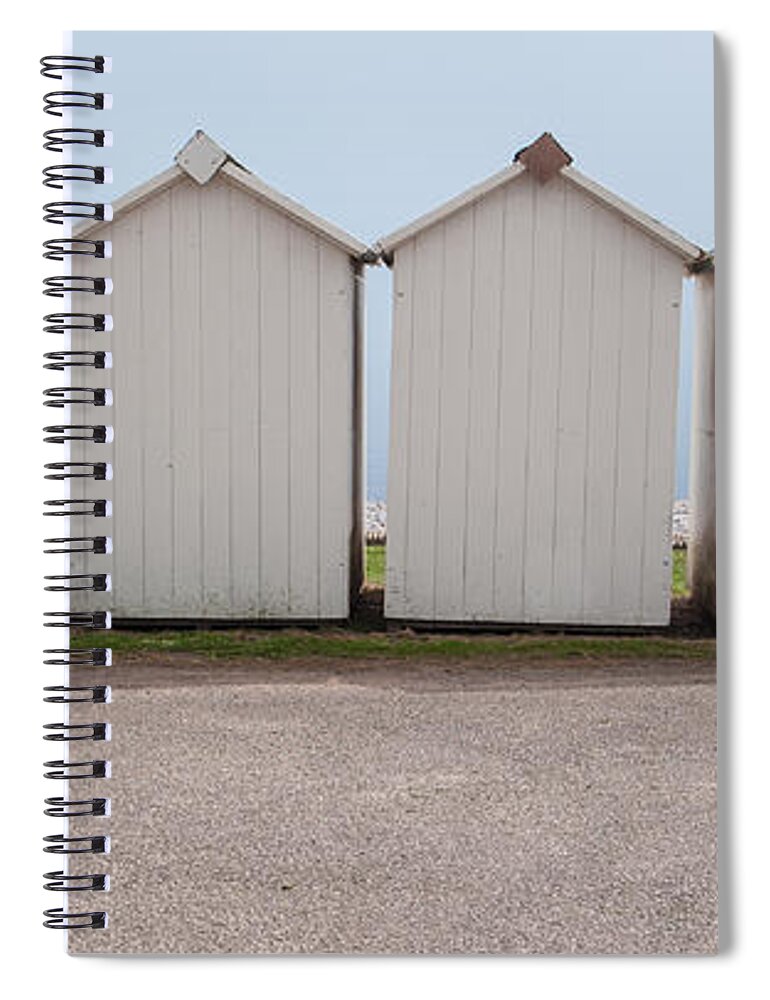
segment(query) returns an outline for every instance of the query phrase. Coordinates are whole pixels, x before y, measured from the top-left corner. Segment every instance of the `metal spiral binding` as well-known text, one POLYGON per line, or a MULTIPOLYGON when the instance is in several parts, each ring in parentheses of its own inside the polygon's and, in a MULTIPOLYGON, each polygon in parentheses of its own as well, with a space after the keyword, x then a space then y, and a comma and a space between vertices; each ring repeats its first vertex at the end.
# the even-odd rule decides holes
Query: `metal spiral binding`
POLYGON ((59 509, 42 512, 44 516, 63 516, 68 517, 78 515, 82 515, 98 517, 109 517, 109 501, 103 499, 91 500, 77 500, 63 499, 44 501, 44 506, 54 507, 59 509))
POLYGON ((44 910, 44 915, 47 919, 43 922, 45 927, 55 929, 73 930, 86 928, 91 929, 103 929, 106 925, 106 912, 98 911, 74 913, 65 913, 61 907, 44 910))
POLYGON ((97 184, 105 184, 106 168, 102 166, 78 164, 61 164, 47 167, 43 170, 44 179, 43 184, 51 188, 62 189, 65 182, 89 182, 97 184))
POLYGON ((61 352, 57 351, 44 354, 45 363, 43 367, 50 370, 63 371, 70 367, 91 367, 95 369, 104 369, 111 366, 111 356, 109 352, 99 351, 75 351, 61 352))
POLYGON ((108 206, 102 203, 79 201, 62 201, 43 204, 44 217, 45 221, 61 225, 67 219, 81 219, 93 221, 105 221, 108 206))
POLYGON ((103 555, 110 554, 109 545, 109 540, 107 536, 65 536, 61 537, 49 538, 44 539, 44 545, 58 545, 63 547, 44 549, 44 554, 90 553, 103 555))
POLYGON ((44 478, 48 480, 60 480, 78 478, 88 478, 98 481, 105 481, 111 474, 111 467, 109 463, 103 462, 56 462, 44 464, 44 469, 56 471, 46 474, 44 478), (90 472, 67 472, 66 469, 82 469, 90 469, 90 472))
POLYGON ((100 92, 70 91, 47 92, 44 96, 44 111, 51 115, 62 117, 64 109, 73 108, 78 108, 90 110, 104 110, 106 106, 105 94, 100 92))
POLYGON ((74 275, 48 277, 44 280, 45 288, 43 294, 54 297, 64 297, 65 293, 82 292, 86 293, 90 292, 97 295, 104 295, 108 288, 107 279, 74 275))
MULTIPOLYGON (((108 799, 103 798, 95 798, 79 800, 66 800, 61 797, 51 797, 45 799, 45 803, 48 807, 43 814, 57 818, 83 816, 107 816, 108 799)), ((49 701, 53 699, 45 699, 49 701)))
POLYGON ((52 152, 62 153, 65 145, 74 145, 93 146, 99 148, 104 147, 107 142, 108 136, 105 130, 81 128, 48 129, 43 135, 45 140, 43 148, 52 152))
MULTIPOLYGON (((72 236, 70 226, 79 220, 111 221, 111 207, 105 202, 72 199, 72 185, 92 184, 96 191, 111 180, 111 170, 103 165, 62 162, 43 169, 42 185, 62 192, 63 200, 43 204, 44 221, 63 228, 63 235, 43 242, 43 258, 72 264, 85 258, 104 260, 112 255, 109 242, 72 236)), ((110 726, 104 722, 69 722, 68 705, 76 704, 104 705, 110 702, 110 686, 103 683, 70 685, 69 672, 72 667, 102 669, 111 664, 111 651, 106 647, 79 648, 65 647, 44 650, 44 665, 65 670, 65 684, 45 686, 44 702, 64 706, 64 720, 44 725, 44 740, 64 745, 101 744, 110 739, 110 726)), ((79 368, 110 369, 112 355, 100 346, 69 344, 69 338, 98 337, 112 329, 108 313, 63 311, 44 315, 44 333, 65 336, 65 349, 44 354, 44 369, 61 372, 79 368)), ((111 144, 111 136, 105 129, 72 127, 66 117, 72 109, 96 112, 110 108, 110 97, 101 92, 73 89, 48 92, 43 96, 43 112, 64 119, 63 127, 44 131, 43 146, 51 153, 63 154, 75 149, 102 149, 111 144)), ((109 389, 62 385, 44 389, 43 405, 73 413, 74 421, 44 427, 44 441, 61 446, 73 441, 103 444, 112 441, 112 429, 106 424, 79 423, 76 415, 86 407, 110 408, 113 397, 109 389)), ((44 778, 64 782, 65 794, 45 799, 45 815, 66 822, 75 817, 106 817, 111 812, 108 796, 76 797, 67 793, 73 781, 109 778, 109 762, 105 759, 70 760, 65 749, 64 759, 44 762, 44 778)), ((76 274, 66 263, 59 273, 43 279, 43 295, 60 300, 67 311, 72 294, 105 297, 113 290, 110 279, 76 274)), ((60 482, 65 490, 78 481, 102 482, 112 479, 112 467, 105 460, 72 461, 64 454, 64 460, 45 463, 45 480, 60 482)), ((74 530, 69 534, 44 539, 44 552, 61 558, 80 552, 102 557, 112 552, 109 535, 74 530)), ((77 73, 104 74, 110 67, 106 57, 58 55, 41 58, 41 76, 56 80, 73 79, 77 73)), ((73 873, 65 869, 45 873, 45 890, 64 894, 101 893, 109 889, 109 877, 101 872, 73 873)), ((45 575, 46 592, 105 592, 111 589, 110 575, 99 565, 97 572, 68 572, 45 575)), ((61 855, 105 854, 109 849, 109 838, 104 835, 70 836, 67 827, 63 833, 44 837, 44 852, 61 855)), ((65 496, 44 501, 44 516, 105 519, 112 513, 107 499, 75 499, 65 496)), ((107 913, 102 908, 71 913, 66 905, 45 910, 44 926, 72 931, 107 927, 107 913)), ((46 611, 44 625, 51 628, 107 630, 111 625, 108 611, 46 611)))
POLYGON ((103 836, 68 837, 64 835, 53 835, 42 838, 48 846, 43 847, 44 852, 58 854, 102 854, 107 852, 107 838, 103 836))
POLYGON ((44 242, 43 246, 47 250, 43 253, 43 258, 63 261, 66 256, 90 256, 101 259, 106 256, 106 245, 104 241, 97 241, 82 239, 53 239, 44 242))
POLYGON ((53 79, 62 79, 62 71, 84 70, 99 74, 104 73, 107 67, 107 61, 104 57, 99 55, 91 57, 68 55, 61 56, 45 56, 40 61, 42 66, 41 75, 53 79))
POLYGON ((68 892, 102 890, 106 889, 107 876, 100 874, 74 875, 67 875, 62 871, 46 872, 43 877, 51 880, 44 885, 44 889, 51 891, 61 891, 68 892))
POLYGON ((91 425, 79 424, 77 425, 50 425, 42 428, 48 436, 43 438, 44 442, 60 444, 70 441, 84 441, 101 444, 109 442, 109 428, 105 425, 91 425))
POLYGON ((44 328, 44 332, 62 335, 72 331, 81 330, 91 333, 100 333, 108 329, 107 315, 100 313, 57 313, 44 315, 44 321, 48 324, 44 328), (65 320, 77 320, 80 322, 65 322, 65 320))

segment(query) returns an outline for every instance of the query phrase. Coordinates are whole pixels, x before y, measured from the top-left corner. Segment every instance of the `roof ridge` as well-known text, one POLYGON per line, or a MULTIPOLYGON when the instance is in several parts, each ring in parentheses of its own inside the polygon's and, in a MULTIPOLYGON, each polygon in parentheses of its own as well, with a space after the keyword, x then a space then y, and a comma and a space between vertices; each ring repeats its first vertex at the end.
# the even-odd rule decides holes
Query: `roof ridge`
POLYGON ((572 165, 572 157, 549 132, 544 132, 537 140, 519 150, 510 164, 501 171, 474 185, 406 225, 379 239, 375 245, 386 264, 396 248, 422 231, 440 222, 502 186, 528 173, 543 185, 558 175, 564 178, 613 211, 679 256, 689 265, 701 260, 706 252, 671 228, 579 172, 572 165))

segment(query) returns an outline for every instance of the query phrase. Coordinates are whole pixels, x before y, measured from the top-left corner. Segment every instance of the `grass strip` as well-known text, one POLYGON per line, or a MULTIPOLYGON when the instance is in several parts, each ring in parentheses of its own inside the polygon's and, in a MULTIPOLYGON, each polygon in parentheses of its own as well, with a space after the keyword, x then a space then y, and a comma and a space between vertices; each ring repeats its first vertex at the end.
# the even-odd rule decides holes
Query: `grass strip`
MULTIPOLYGON (((325 630, 317 631, 282 630, 273 632, 234 630, 205 630, 137 632, 114 630, 106 640, 115 653, 178 653, 218 659, 248 658, 274 660, 313 658, 354 659, 486 659, 666 660, 708 660, 716 657, 715 640, 635 636, 621 637, 542 635, 493 636, 485 635, 456 636, 418 635, 409 632, 386 635, 325 630)), ((93 644, 93 636, 73 636, 73 647, 84 648, 93 644)))

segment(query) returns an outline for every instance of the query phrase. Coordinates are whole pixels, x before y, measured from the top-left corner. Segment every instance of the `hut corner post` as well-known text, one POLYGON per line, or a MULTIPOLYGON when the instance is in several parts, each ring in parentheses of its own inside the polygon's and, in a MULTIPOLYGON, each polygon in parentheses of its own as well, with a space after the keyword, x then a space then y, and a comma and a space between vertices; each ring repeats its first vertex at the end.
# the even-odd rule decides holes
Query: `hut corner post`
POLYGON ((352 419, 353 423, 352 486, 352 521, 350 538, 349 617, 353 614, 365 581, 365 543, 364 520, 366 470, 364 444, 365 434, 364 382, 365 378, 364 352, 365 348, 365 304, 364 261, 354 261, 353 344, 353 402, 352 419))
POLYGON ((713 263, 695 271, 695 328, 690 469, 690 491, 692 524, 688 563, 688 575, 693 604, 704 618, 714 622, 716 617, 716 476, 715 431, 715 276, 713 263))

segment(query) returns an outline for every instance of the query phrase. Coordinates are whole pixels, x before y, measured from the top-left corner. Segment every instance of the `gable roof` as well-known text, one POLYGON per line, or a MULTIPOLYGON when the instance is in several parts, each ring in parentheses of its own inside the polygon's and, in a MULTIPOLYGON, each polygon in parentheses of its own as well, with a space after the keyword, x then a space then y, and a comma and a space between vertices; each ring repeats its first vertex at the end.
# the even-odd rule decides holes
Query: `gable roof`
POLYGON ((587 177, 573 167, 571 157, 547 131, 537 140, 517 153, 513 162, 502 170, 451 199, 442 205, 378 241, 375 248, 385 260, 402 244, 424 230, 444 220, 458 211, 530 171, 539 183, 546 183, 554 176, 559 175, 609 209, 620 214, 624 219, 679 256, 687 265, 693 265, 706 254, 703 250, 673 230, 587 177))
MULTIPOLYGON (((220 174, 247 192, 277 209, 295 221, 343 249, 355 258, 366 256, 368 249, 365 244, 338 227, 316 215, 302 205, 279 192, 240 164, 202 130, 198 130, 176 155, 174 165, 117 199, 112 205, 112 221, 164 190, 180 179, 189 177, 202 186, 220 174)), ((73 235, 80 237, 91 233, 99 227, 110 223, 105 221, 87 222, 75 228, 73 235)))

